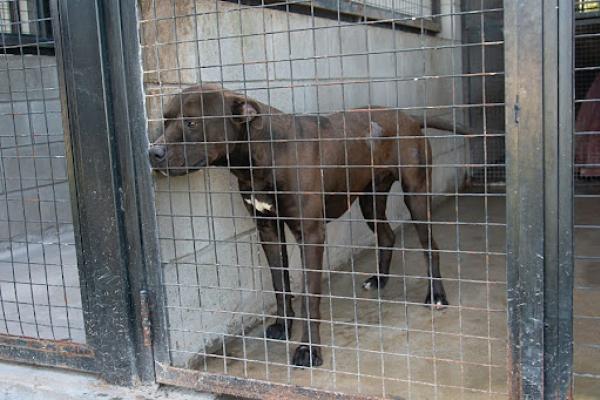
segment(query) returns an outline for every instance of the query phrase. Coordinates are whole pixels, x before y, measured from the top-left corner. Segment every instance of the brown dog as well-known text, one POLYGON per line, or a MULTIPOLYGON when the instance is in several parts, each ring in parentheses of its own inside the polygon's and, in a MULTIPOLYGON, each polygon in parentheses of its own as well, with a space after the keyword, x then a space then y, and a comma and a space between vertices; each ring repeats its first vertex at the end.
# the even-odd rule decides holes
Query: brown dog
POLYGON ((377 108, 352 110, 323 117, 289 115, 266 105, 213 84, 206 84, 182 90, 168 105, 164 113, 164 132, 148 149, 152 168, 173 176, 186 174, 208 165, 225 166, 237 177, 244 201, 249 211, 255 218, 262 245, 270 267, 277 305, 277 320, 265 331, 268 338, 284 340, 289 337, 293 320, 288 263, 284 234, 284 222, 290 229, 300 246, 305 277, 304 300, 302 304, 302 320, 307 321, 303 328, 302 344, 295 351, 293 363, 298 366, 317 366, 322 364, 319 332, 321 279, 326 223, 341 216, 358 197, 364 217, 371 230, 376 231, 379 251, 378 275, 372 276, 363 283, 364 289, 383 288, 387 282, 395 235, 385 217, 387 194, 395 180, 400 180, 405 194, 405 200, 412 217, 429 266, 428 275, 431 279, 425 302, 439 306, 448 304, 440 276, 438 247, 427 224, 430 212, 431 150, 418 122, 402 112, 377 108))

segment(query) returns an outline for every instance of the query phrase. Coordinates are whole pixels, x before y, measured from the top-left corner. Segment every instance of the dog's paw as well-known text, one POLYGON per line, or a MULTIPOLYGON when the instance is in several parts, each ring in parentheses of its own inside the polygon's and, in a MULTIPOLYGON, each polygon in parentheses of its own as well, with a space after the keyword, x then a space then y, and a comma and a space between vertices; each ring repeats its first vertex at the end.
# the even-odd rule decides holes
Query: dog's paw
POLYGON ((288 332, 286 336, 285 324, 281 323, 275 323, 267 327, 266 332, 266 337, 269 339, 281 340, 285 340, 289 338, 291 331, 291 321, 288 321, 288 332))
POLYGON ((379 288, 382 289, 384 288, 387 282, 388 277, 379 277, 375 275, 369 278, 363 282, 362 287, 365 291, 368 291, 379 288))
POLYGON ((445 308, 450 304, 447 300, 445 293, 435 293, 434 291, 433 295, 428 294, 425 300, 425 304, 437 310, 441 310, 445 308))
POLYGON ((296 350, 292 361, 295 366, 306 367, 317 367, 322 365, 323 361, 321 356, 321 352, 320 348, 316 347, 311 347, 307 345, 300 345, 296 350))

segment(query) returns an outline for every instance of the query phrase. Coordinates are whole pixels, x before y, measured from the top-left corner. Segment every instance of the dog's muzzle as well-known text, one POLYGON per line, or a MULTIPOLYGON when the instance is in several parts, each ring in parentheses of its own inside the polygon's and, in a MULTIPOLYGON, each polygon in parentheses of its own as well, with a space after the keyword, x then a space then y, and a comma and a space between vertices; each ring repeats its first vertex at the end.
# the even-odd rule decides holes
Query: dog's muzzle
POLYGON ((165 164, 167 157, 167 151, 166 146, 158 144, 154 144, 149 147, 148 151, 148 155, 151 167, 165 176, 169 176, 165 169, 165 164))
POLYGON ((160 167, 164 162, 166 160, 167 152, 166 146, 162 145, 153 145, 149 148, 148 153, 151 164, 154 167, 160 167))
POLYGON ((172 175, 174 176, 183 175, 200 169, 207 166, 207 160, 203 158, 192 165, 186 165, 178 166, 168 165, 168 156, 167 146, 160 144, 152 144, 148 150, 148 155, 150 163, 152 169, 166 176, 172 175))

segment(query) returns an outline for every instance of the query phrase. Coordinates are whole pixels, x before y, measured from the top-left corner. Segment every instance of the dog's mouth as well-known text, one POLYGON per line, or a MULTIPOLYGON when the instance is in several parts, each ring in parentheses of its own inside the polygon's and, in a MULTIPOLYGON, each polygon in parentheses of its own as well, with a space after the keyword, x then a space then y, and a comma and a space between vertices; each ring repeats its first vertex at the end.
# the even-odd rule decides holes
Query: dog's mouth
POLYGON ((157 167, 153 168, 153 172, 154 171, 161 174, 166 177, 173 176, 180 176, 185 175, 189 173, 197 171, 207 166, 207 162, 204 158, 196 163, 190 166, 167 167, 157 167))

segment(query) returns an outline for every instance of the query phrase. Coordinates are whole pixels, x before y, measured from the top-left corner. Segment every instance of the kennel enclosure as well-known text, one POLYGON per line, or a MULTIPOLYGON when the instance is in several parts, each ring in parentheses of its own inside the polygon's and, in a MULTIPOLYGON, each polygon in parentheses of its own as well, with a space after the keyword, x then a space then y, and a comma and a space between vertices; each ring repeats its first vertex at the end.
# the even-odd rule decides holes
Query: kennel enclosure
MULTIPOLYGON (((120 383, 147 381, 260 398, 368 398, 499 398, 591 396, 598 391, 597 339, 587 333, 597 325, 597 219, 595 179, 574 174, 595 164, 578 162, 572 149, 580 138, 597 136, 595 129, 575 124, 579 111, 598 102, 590 90, 598 66, 589 49, 597 49, 596 2, 546 1, 542 5, 528 1, 372 1, 260 2, 155 0, 132 3, 109 2, 0 1, 3 45, 1 76, 3 130, 1 151, 2 251, 0 289, 2 308, 0 355, 4 358, 83 369, 120 383), (275 294, 253 214, 246 209, 235 180, 225 168, 212 167, 181 177, 163 177, 148 170, 148 144, 163 132, 165 107, 179 89, 211 81, 289 114, 321 116, 374 104, 423 118, 432 152, 431 213, 426 220, 412 221, 403 201, 415 195, 395 185, 388 197, 387 217, 395 233, 388 286, 381 291, 363 292, 361 283, 375 273, 381 251, 357 204, 341 218, 328 224, 321 293, 323 368, 297 369, 290 361, 300 337, 303 276, 300 250, 288 231, 283 245, 289 257, 296 327, 288 341, 273 341, 263 334, 275 317, 275 294), (438 243, 442 277, 450 303, 443 312, 424 307, 428 263, 413 225, 426 226, 438 243), (447 130, 427 128, 427 121, 446 121, 447 130)), ((376 197, 371 187, 360 193, 376 197)))

